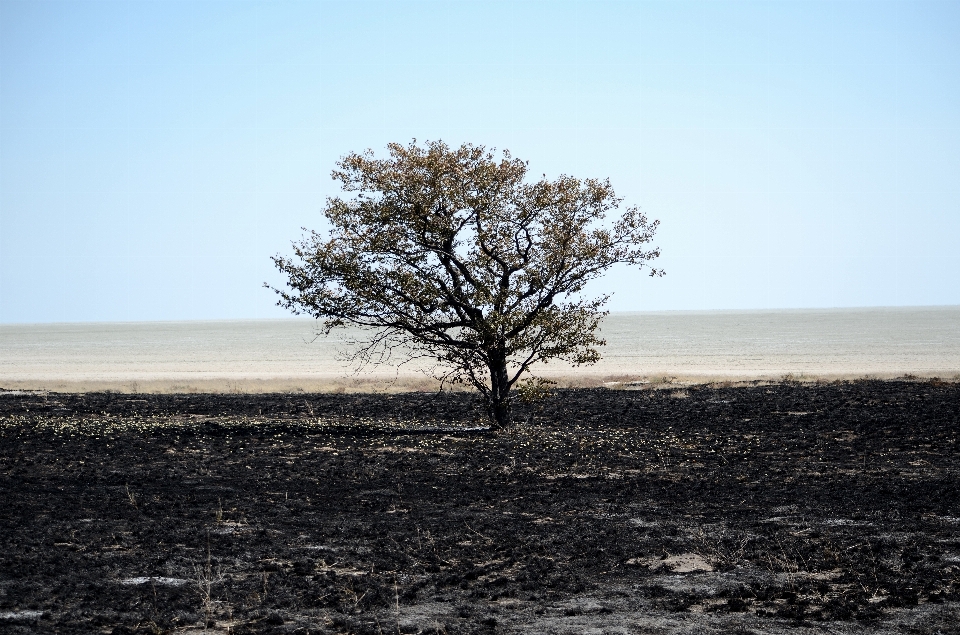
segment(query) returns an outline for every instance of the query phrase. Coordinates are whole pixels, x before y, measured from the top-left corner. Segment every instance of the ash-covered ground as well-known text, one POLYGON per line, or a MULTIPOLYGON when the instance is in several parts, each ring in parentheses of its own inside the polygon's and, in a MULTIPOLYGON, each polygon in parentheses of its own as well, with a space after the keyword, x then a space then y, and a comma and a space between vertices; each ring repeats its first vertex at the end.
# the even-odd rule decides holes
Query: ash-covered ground
POLYGON ((960 384, 931 381, 864 381, 815 385, 706 386, 653 390, 564 390, 517 413, 518 425, 500 434, 475 429, 485 423, 472 395, 464 393, 381 395, 165 395, 0 393, 0 631, 15 633, 437 633, 959 633, 960 625, 960 384))

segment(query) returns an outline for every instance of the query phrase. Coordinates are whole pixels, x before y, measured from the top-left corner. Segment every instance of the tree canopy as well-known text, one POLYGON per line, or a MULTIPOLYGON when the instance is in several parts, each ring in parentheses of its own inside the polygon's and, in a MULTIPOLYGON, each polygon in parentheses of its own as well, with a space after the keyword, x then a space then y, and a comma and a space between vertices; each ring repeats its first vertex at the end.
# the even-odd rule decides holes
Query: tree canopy
POLYGON ((649 247, 658 225, 635 207, 623 208, 608 180, 565 177, 527 182, 528 164, 504 151, 499 158, 485 147, 466 144, 454 149, 439 141, 419 145, 389 144, 387 158, 377 158, 371 150, 341 158, 332 175, 351 196, 328 198, 324 213, 331 228, 323 234, 312 231, 294 245, 294 257, 274 256, 274 263, 287 277, 287 289, 279 290, 279 305, 322 321, 324 332, 349 324, 369 328, 370 337, 358 352, 362 358, 426 357, 438 379, 472 384, 484 397, 493 426, 502 427, 510 422, 511 388, 533 365, 556 358, 576 365, 597 362, 603 340, 596 335, 609 296, 584 297, 585 286, 618 262, 648 268, 651 276, 663 273, 648 265, 660 252, 649 247))

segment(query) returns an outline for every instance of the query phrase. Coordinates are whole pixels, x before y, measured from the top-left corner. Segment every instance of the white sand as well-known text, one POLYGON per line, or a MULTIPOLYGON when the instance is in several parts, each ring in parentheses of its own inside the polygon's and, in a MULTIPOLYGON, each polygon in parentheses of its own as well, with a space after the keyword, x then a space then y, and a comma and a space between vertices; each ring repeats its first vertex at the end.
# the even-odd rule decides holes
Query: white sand
MULTIPOLYGON (((624 313, 610 315, 602 327, 609 344, 602 350, 604 359, 595 366, 575 369, 559 363, 541 367, 536 374, 559 380, 562 385, 596 385, 604 382, 642 380, 657 382, 667 376, 679 381, 778 379, 788 374, 800 379, 914 376, 960 378, 960 307, 943 307, 768 311, 624 313)), ((437 385, 411 366, 398 369, 382 366, 357 372, 337 354, 345 348, 344 338, 316 338, 311 320, 280 320, 184 322, 0 325, 0 387, 8 389, 159 391, 332 391, 434 389, 437 385)))

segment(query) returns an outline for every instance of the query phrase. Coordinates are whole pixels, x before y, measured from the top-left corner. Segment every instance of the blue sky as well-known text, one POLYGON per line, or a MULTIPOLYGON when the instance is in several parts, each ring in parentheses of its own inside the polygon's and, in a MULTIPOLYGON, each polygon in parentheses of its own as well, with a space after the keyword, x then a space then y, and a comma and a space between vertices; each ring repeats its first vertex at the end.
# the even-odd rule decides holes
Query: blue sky
POLYGON ((666 277, 650 280, 629 270, 615 270, 593 290, 614 292, 614 310, 663 310, 960 304, 960 2, 402 2, 0 2, 0 322, 254 318, 284 316, 261 282, 279 283, 268 256, 287 250, 303 226, 321 229, 324 198, 338 192, 328 176, 337 158, 350 151, 418 138, 491 145, 528 160, 534 174, 610 177, 620 195, 662 221, 659 240, 666 277))

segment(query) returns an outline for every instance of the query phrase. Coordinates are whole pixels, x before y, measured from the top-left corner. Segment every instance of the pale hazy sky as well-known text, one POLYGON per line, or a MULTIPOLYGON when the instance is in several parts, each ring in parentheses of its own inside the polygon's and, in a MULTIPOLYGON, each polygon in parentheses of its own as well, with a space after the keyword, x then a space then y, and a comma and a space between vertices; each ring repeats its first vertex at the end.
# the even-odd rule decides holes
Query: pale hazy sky
POLYGON ((337 192, 328 176, 339 155, 369 147, 380 152, 389 141, 440 139, 505 148, 529 161, 534 174, 610 177, 619 194, 662 222, 659 238, 667 277, 651 280, 626 270, 611 273, 595 290, 615 290, 614 310, 700 309, 960 304, 960 2, 598 2, 84 2, 0 1, 0 322, 245 318, 283 316, 263 282, 279 283, 268 256, 287 251, 303 226, 320 229, 324 198, 337 192))

